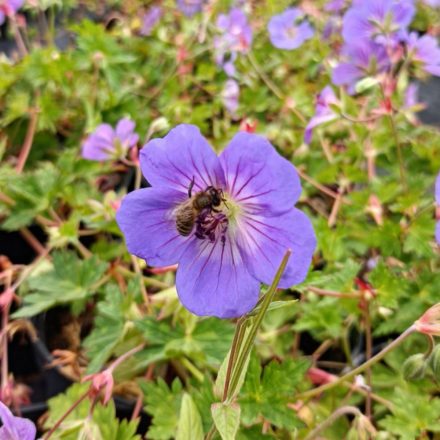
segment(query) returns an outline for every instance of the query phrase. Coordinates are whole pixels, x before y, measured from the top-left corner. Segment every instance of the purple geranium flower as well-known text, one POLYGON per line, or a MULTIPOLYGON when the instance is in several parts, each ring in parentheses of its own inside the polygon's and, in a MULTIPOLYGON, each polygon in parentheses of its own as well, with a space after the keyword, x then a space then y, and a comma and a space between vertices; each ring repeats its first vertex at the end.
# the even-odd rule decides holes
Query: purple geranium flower
POLYGON ((346 61, 341 63, 333 69, 332 76, 332 82, 336 85, 347 85, 351 91, 354 91, 354 86, 357 81, 367 76, 373 76, 382 73, 388 69, 390 65, 390 60, 384 47, 375 43, 365 41, 355 44, 345 45, 342 51, 342 56, 346 61))
POLYGON ((337 118, 338 116, 329 105, 334 104, 339 104, 339 101, 336 96, 333 90, 330 86, 326 86, 317 97, 315 110, 315 114, 310 120, 305 130, 304 140, 306 143, 310 143, 312 136, 313 128, 319 125, 333 120, 337 118))
POLYGON ((161 6, 153 6, 143 15, 142 20, 142 27, 140 33, 145 36, 149 36, 155 26, 159 21, 162 16, 163 12, 161 6))
POLYGON ((292 249, 292 257, 279 285, 284 288, 300 282, 305 278, 316 243, 314 232, 309 219, 293 206, 302 191, 296 170, 292 164, 280 156, 266 139, 257 135, 241 132, 236 135, 218 158, 196 126, 182 124, 173 129, 162 139, 153 139, 141 150, 140 159, 143 174, 153 187, 134 191, 125 197, 116 216, 117 221, 124 234, 128 250, 152 265, 165 266, 178 263, 176 282, 177 292, 184 306, 197 315, 230 318, 242 315, 254 307, 258 299, 261 282, 270 284, 286 250, 292 249), (181 220, 183 205, 193 204, 187 197, 190 186, 193 196, 209 190, 219 197, 219 205, 196 211, 194 226, 186 237, 178 233, 176 216, 181 220))
POLYGON ((406 39, 408 52, 408 56, 415 64, 419 66, 428 73, 433 75, 440 76, 440 48, 437 41, 434 37, 427 35, 420 37, 413 31, 406 39))
POLYGON ((419 88, 417 83, 410 83, 407 88, 405 92, 404 99, 404 108, 406 109, 414 107, 420 104, 418 98, 418 92, 419 92, 418 88, 419 88))
POLYGON ((206 0, 177 0, 177 6, 181 12, 183 12, 186 16, 191 17, 202 10, 204 3, 206 3, 206 0))
MULTIPOLYGON (((438 211, 440 208, 440 172, 436 179, 435 188, 435 198, 438 211)), ((440 220, 437 216, 437 220, 435 234, 436 240, 440 245, 440 220)))
POLYGON ((277 48, 291 50, 298 48, 307 40, 313 36, 314 30, 307 20, 303 20, 304 12, 298 8, 288 8, 282 13, 271 18, 268 24, 268 30, 272 44, 277 48))
POLYGON ((415 12, 415 7, 412 0, 354 0, 352 7, 347 10, 343 20, 343 37, 346 43, 356 43, 361 40, 370 41, 374 41, 381 44, 392 45, 396 42, 396 38, 405 30, 411 22, 415 12))
POLYGON ((136 145, 139 139, 138 135, 134 133, 135 123, 128 118, 124 118, 119 121, 115 129, 108 124, 100 124, 95 130, 86 140, 83 144, 82 151, 82 156, 86 159, 100 161, 112 159, 124 158, 128 150, 136 145))
POLYGON ((252 30, 248 23, 247 18, 243 11, 237 8, 232 8, 228 14, 220 14, 217 20, 217 28, 221 31, 221 35, 217 36, 214 41, 216 63, 224 69, 229 76, 233 76, 235 72, 234 62, 238 53, 248 53, 252 40, 252 30))
POLYGON ((0 440, 35 440, 36 436, 36 427, 32 421, 24 418, 19 417, 15 417, 9 409, 4 403, 0 401, 0 418, 3 424, 0 428, 0 440))
POLYGON ((4 24, 5 18, 5 17, 13 15, 23 6, 24 2, 24 0, 0 0, 0 25, 4 24))
POLYGON ((231 114, 235 114, 238 108, 239 104, 238 100, 240 91, 238 83, 233 79, 228 79, 225 84, 224 88, 222 92, 222 101, 225 107, 231 114))
POLYGON ((346 0, 330 0, 325 4, 324 9, 329 12, 339 12, 343 10, 345 8, 346 4, 346 0))

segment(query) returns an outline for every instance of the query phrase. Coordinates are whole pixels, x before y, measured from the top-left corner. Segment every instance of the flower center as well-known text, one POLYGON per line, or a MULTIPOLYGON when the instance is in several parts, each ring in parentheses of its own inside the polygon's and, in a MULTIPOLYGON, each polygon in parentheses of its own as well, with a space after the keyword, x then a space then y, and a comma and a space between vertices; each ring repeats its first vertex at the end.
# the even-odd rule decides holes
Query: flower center
POLYGON ((229 228, 235 228, 237 217, 240 211, 240 207, 235 202, 228 194, 222 192, 223 196, 220 206, 216 207, 209 207, 202 209, 195 219, 195 236, 200 239, 207 239, 212 243, 219 239, 225 244, 226 234, 229 228))
POLYGON ((294 26, 290 26, 285 29, 285 33, 287 38, 292 39, 296 38, 298 34, 298 28, 293 25, 294 26))

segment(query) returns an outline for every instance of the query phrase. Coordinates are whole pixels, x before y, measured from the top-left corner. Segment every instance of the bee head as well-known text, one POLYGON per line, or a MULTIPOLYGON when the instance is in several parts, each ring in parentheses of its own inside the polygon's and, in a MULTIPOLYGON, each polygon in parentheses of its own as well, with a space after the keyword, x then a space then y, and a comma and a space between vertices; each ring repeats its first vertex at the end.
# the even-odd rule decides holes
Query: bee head
POLYGON ((223 198, 222 195, 222 190, 217 189, 213 187, 209 187, 207 190, 208 193, 211 199, 211 205, 214 206, 219 206, 221 203, 223 198))

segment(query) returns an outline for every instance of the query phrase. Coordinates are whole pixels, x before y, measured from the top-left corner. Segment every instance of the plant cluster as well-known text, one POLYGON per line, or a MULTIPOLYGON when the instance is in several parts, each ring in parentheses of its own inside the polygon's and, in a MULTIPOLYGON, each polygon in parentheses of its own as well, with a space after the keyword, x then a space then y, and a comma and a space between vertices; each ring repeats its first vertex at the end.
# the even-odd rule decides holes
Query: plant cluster
POLYGON ((295 1, 205 0, 121 1, 0 0, 1 43, 5 48, 0 57, 0 301, 1 313, 0 440, 68 439, 119 440, 214 439, 419 439, 440 436, 440 348, 435 338, 440 336, 440 130, 422 122, 430 113, 440 74, 440 2, 436 0, 365 0, 295 1), (30 414, 38 394, 37 380, 54 371, 69 384, 46 396, 38 412, 30 414), (43 365, 31 366, 36 352, 45 353, 43 365), (130 409, 122 416, 122 402, 130 409))

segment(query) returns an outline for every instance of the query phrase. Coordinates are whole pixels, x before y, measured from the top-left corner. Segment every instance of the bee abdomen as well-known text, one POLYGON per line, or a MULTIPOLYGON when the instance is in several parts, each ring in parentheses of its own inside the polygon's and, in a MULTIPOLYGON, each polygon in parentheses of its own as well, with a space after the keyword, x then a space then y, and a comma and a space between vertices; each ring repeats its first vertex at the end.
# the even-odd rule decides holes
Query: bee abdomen
POLYGON ((186 236, 190 235, 194 225, 194 222, 190 222, 176 221, 176 224, 177 230, 181 236, 186 236))
POLYGON ((195 220, 194 210, 190 207, 186 207, 186 208, 179 211, 176 217, 176 228, 180 235, 184 236, 188 236, 193 229, 195 220))

